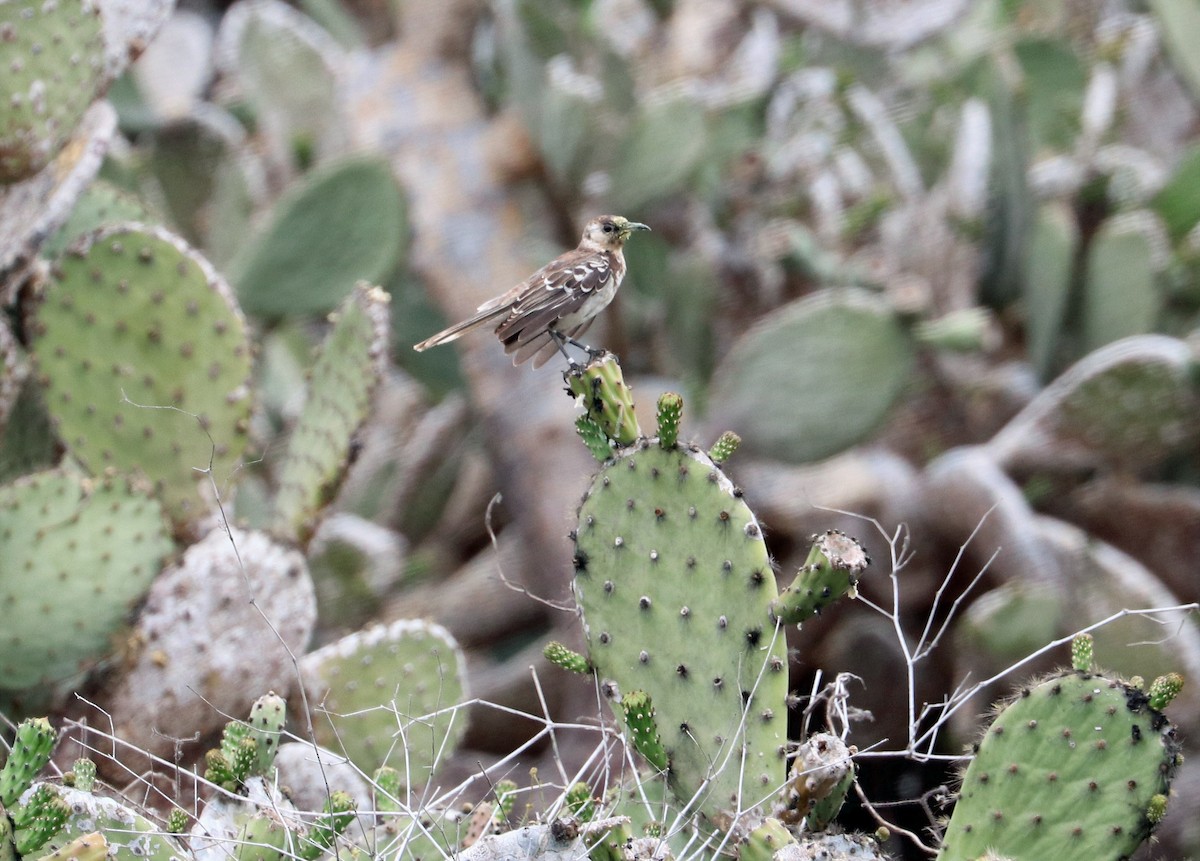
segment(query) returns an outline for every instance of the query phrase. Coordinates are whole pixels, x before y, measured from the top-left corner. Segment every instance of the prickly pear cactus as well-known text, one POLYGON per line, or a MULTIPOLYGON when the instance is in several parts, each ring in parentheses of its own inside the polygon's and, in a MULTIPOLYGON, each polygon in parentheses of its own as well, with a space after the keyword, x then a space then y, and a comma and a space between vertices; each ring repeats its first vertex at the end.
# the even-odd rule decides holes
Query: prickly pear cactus
POLYGON ((778 591, 759 524, 729 479, 704 453, 683 446, 668 450, 647 441, 622 449, 595 477, 580 509, 576 538, 574 590, 583 614, 591 664, 615 706, 624 694, 643 690, 653 699, 658 731, 669 762, 669 776, 674 794, 718 822, 752 807, 776 790, 785 777, 787 652, 783 633, 772 620, 771 607, 778 591))
POLYGON ((7 759, 0 771, 0 806, 9 807, 31 786, 35 777, 49 761, 57 736, 47 718, 26 719, 19 725, 7 759))
POLYGON ((353 435, 369 415, 373 393, 384 372, 389 331, 388 296, 383 290, 361 281, 339 309, 333 329, 328 334, 312 373, 305 408, 291 436, 281 471, 274 515, 276 533, 306 543, 314 533, 321 511, 328 506, 347 467, 353 435))
POLYGON ((249 391, 251 352, 243 319, 226 284, 204 259, 165 230, 130 224, 103 229, 84 247, 74 249, 59 260, 34 321, 34 355, 46 395, 46 404, 62 440, 74 457, 95 474, 109 467, 146 474, 176 523, 194 522, 210 510, 201 495, 208 467, 218 486, 227 482, 245 451, 251 402, 249 391))
POLYGON ((455 640, 440 625, 420 620, 401 620, 386 626, 376 625, 305 655, 300 661, 300 674, 312 702, 320 705, 324 713, 313 715, 312 722, 317 743, 342 752, 361 769, 368 770, 383 764, 394 766, 410 786, 425 786, 435 765, 455 748, 465 731, 466 717, 456 706, 466 700, 464 655, 455 640))
POLYGON ((52 3, 11 0, 0 4, 0 67, 5 71, 0 80, 0 183, 15 183, 39 171, 65 145, 89 104, 105 90, 103 34, 98 5, 90 0, 61 0, 52 3))
POLYGON ((109 845, 107 857, 110 861, 191 861, 189 854, 173 837, 166 833, 162 824, 153 821, 113 798, 101 796, 70 787, 37 783, 23 798, 27 798, 41 786, 50 786, 69 806, 71 814, 62 827, 40 851, 44 854, 63 849, 78 839, 97 831, 103 833, 109 845))
POLYGON ((1125 682, 1080 668, 1024 688, 998 715, 986 732, 963 776, 959 798, 943 838, 939 861, 976 859, 989 849, 1011 858, 1052 858, 1062 861, 1127 858, 1147 838, 1160 817, 1180 755, 1174 727, 1156 707, 1166 702, 1125 682))
POLYGON ((75 678, 83 664, 99 659, 111 650, 111 639, 134 603, 141 599, 173 548, 161 506, 142 489, 119 477, 87 478, 59 470, 32 475, 0 488, 0 602, 5 608, 5 623, 0 634, 0 688, 16 690, 75 678))

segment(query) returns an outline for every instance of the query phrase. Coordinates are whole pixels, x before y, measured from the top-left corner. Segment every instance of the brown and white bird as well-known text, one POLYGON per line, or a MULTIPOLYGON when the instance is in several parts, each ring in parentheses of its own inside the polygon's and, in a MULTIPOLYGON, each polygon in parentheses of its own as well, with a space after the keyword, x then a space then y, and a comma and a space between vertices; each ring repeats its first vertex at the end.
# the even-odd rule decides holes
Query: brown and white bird
POLYGON ((592 219, 587 225, 578 247, 556 258, 504 294, 480 305, 474 315, 415 345, 414 349, 420 351, 455 340, 470 331, 492 325, 516 366, 532 358, 534 367, 540 367, 559 350, 571 361, 564 345, 570 343, 591 353, 591 349, 576 340, 588 329, 597 314, 611 302, 627 271, 622 248, 633 232, 651 228, 620 216, 606 215, 592 219))

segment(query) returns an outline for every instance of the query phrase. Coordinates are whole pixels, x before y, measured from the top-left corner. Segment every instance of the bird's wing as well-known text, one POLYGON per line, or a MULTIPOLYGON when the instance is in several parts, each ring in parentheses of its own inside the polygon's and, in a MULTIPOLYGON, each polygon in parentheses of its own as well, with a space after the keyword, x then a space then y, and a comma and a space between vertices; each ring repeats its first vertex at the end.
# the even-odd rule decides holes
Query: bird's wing
POLYGON ((526 281, 519 295, 511 305, 508 316, 496 331, 499 338, 507 343, 513 340, 522 343, 544 331, 557 320, 578 311, 591 295, 604 287, 614 275, 610 255, 576 250, 564 255, 537 272, 526 281))

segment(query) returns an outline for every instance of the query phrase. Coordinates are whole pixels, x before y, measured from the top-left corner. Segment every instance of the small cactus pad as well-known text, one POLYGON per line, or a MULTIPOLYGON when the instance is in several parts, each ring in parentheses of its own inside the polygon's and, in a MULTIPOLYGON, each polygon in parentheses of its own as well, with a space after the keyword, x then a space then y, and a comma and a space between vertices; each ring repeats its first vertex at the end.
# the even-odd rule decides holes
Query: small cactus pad
POLYGON ((39 171, 63 148, 89 105, 102 93, 107 83, 103 74, 104 54, 102 27, 97 4, 89 0, 58 0, 49 3, 32 0, 11 0, 0 4, 0 132, 0 185, 20 181, 39 171))
POLYGON ((615 356, 606 354, 593 360, 584 369, 574 369, 564 373, 569 392, 579 399, 585 410, 585 415, 601 427, 610 440, 621 446, 632 444, 640 435, 631 391, 624 381, 621 367, 615 356))
MULTIPOLYGON (((1072 667, 1076 670, 1082 672, 1088 672, 1092 670, 1094 657, 1094 639, 1091 634, 1084 633, 1074 637, 1071 644, 1072 667)), ((1160 709, 1161 706, 1154 706, 1160 709)))
POLYGON ((1154 824, 1151 813, 1155 796, 1166 795, 1179 755, 1173 727, 1161 713, 1150 707, 1148 695, 1124 683, 1095 674, 1072 671, 1027 688, 1002 709, 979 743, 978 751, 964 773, 959 797, 943 838, 939 861, 975 859, 989 849, 1013 858, 1052 858, 1058 861, 1128 857, 1149 834, 1154 824))
POLYGON ((250 737, 255 741, 255 759, 250 774, 265 776, 272 767, 274 758, 286 720, 286 701, 272 691, 256 700, 251 708, 248 722, 250 727, 250 737))
POLYGON ((735 433, 731 431, 724 431, 708 452, 709 456, 715 463, 723 464, 735 453, 741 442, 741 438, 735 433))
POLYGON ((304 828, 304 822, 297 814, 294 805, 284 796, 274 782, 258 776, 249 777, 237 795, 217 794, 205 805, 191 830, 189 844, 192 851, 191 861, 281 861, 294 855, 298 841, 293 839, 304 828))
POLYGON ((128 192, 103 180, 98 180, 89 184, 79 197, 66 220, 42 246, 40 252, 43 258, 51 260, 63 253, 73 243, 87 234, 106 226, 129 221, 149 223, 156 220, 144 203, 128 192))
POLYGON ((576 538, 574 590, 583 613, 590 660, 618 712, 622 692, 645 691, 653 699, 659 731, 668 756, 671 785, 677 797, 714 818, 751 807, 776 790, 785 777, 787 669, 786 642, 769 615, 778 591, 758 522, 724 473, 703 453, 679 447, 669 451, 645 441, 625 449, 596 475, 580 509, 576 538))
POLYGON ((81 666, 107 655, 112 646, 111 639, 133 605, 143 597, 172 547, 161 506, 141 490, 118 478, 90 479, 57 471, 32 475, 0 488, 0 605, 5 606, 5 623, 0 633, 0 687, 17 690, 48 682, 74 678, 81 666))
POLYGON ((312 371, 307 401, 291 437, 281 469, 274 517, 276 533, 306 543, 315 530, 320 513, 331 502, 349 462, 352 438, 370 413, 373 393, 383 374, 388 340, 388 294, 361 281, 341 306, 312 371))
POLYGON ((0 771, 0 806, 9 807, 29 788, 36 776, 49 761, 57 736, 55 731, 46 718, 31 718, 24 721, 18 726, 15 738, 6 761, 0 771))
POLYGON ((611 456, 612 448, 609 438, 602 427, 588 414, 579 415, 576 421, 576 431, 597 461, 603 462, 611 456))
POLYGON ((217 484, 226 482, 239 464, 247 442, 251 358, 245 323, 225 283, 204 259, 167 231, 135 225, 120 225, 100 231, 88 245, 71 250, 53 268, 53 279, 36 314, 34 356, 46 390, 46 403, 61 438, 73 455, 94 473, 111 466, 145 473, 176 522, 194 522, 208 512, 197 487, 209 466, 217 484))
POLYGON ((51 785, 42 783, 26 797, 24 805, 13 811, 12 820, 14 828, 15 847, 20 855, 27 856, 44 847, 56 833, 60 831, 72 814, 72 808, 51 785))
POLYGON ((844 596, 856 597, 858 579, 871 561, 859 541, 835 529, 815 538, 806 562, 798 571, 791 585, 782 591, 771 610, 785 624, 798 624, 819 613, 825 606, 844 596))
POLYGON ((659 444, 665 449, 674 448, 677 444, 683 409, 683 400, 681 396, 672 392, 665 392, 658 398, 656 416, 657 420, 659 444))
POLYGON ((826 828, 840 809, 855 777, 855 771, 851 756, 854 750, 838 737, 827 733, 814 733, 800 747, 792 763, 788 781, 782 793, 781 804, 777 814, 782 821, 793 825, 803 819, 807 831, 820 831, 826 828))
POLYGON ((394 766, 409 786, 425 786, 435 765, 455 748, 465 731, 466 715, 455 707, 465 701, 465 661, 462 651, 447 630, 438 625, 420 620, 400 620, 387 626, 377 625, 309 653, 300 660, 300 672, 311 702, 320 705, 324 713, 312 716, 316 743, 341 751, 363 770, 386 764, 394 766))
POLYGON ((658 770, 665 771, 668 766, 667 754, 663 747, 655 719, 655 713, 650 697, 643 691, 625 692, 621 699, 620 705, 634 746, 645 759, 658 770))
POLYGON ((68 787, 54 787, 70 808, 71 814, 63 826, 42 849, 43 854, 63 849, 78 839, 96 831, 102 832, 109 843, 107 861, 190 861, 190 857, 175 839, 165 832, 162 824, 151 821, 115 799, 68 787))
POLYGON ((585 674, 589 673, 591 669, 586 657, 570 649, 561 643, 552 641, 545 646, 543 653, 547 660, 553 664, 574 673, 585 674))
POLYGON ((791 833, 779 820, 767 818, 751 831, 737 847, 738 861, 773 861, 776 852, 797 842, 791 833))

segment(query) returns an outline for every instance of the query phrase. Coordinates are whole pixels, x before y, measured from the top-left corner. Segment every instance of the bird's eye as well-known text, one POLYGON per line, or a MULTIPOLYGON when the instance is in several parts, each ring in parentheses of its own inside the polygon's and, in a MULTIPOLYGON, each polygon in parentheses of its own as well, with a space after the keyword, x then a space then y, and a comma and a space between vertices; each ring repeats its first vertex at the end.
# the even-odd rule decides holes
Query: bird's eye
POLYGON ((606 233, 610 233, 614 232, 615 228, 614 224, 608 223, 603 226, 603 231, 606 233))

